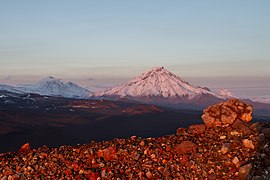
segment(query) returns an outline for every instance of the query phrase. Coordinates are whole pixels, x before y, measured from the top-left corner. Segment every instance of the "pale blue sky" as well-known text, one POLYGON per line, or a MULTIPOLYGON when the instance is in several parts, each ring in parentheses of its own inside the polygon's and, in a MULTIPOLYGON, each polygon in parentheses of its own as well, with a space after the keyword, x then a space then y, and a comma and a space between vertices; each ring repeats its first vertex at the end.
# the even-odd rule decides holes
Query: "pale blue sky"
POLYGON ((179 75, 186 77, 211 77, 215 76, 226 77, 270 77, 270 0, 228 0, 224 1, 208 0, 187 1, 175 0, 138 0, 134 1, 104 0, 91 1, 87 0, 48 0, 44 1, 28 0, 1 0, 0 8, 0 79, 11 79, 16 76, 25 77, 35 77, 53 75, 62 78, 72 78, 76 79, 105 77, 129 78, 153 66, 163 66, 179 75))

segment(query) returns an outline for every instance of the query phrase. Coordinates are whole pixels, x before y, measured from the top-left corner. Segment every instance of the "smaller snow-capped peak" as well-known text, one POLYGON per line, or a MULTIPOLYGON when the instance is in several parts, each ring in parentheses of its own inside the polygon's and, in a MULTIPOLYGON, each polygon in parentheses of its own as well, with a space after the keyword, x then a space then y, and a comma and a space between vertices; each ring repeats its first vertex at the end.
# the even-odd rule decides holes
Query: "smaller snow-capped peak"
POLYGON ((224 99, 237 98, 232 92, 226 89, 222 88, 223 89, 219 89, 217 92, 217 95, 224 99))
POLYGON ((35 84, 27 85, 23 87, 35 93, 38 93, 42 95, 55 95, 60 96, 62 91, 67 91, 64 89, 65 85, 60 79, 57 79, 51 76, 49 76, 42 79, 38 82, 35 84))
POLYGON ((99 92, 93 93, 93 96, 99 97, 106 96, 118 96, 122 98, 125 97, 152 97, 173 98, 185 98, 192 99, 199 95, 206 94, 215 96, 215 93, 212 92, 203 88, 193 86, 187 82, 183 80, 178 76, 165 69, 164 67, 156 67, 151 69, 137 77, 120 86, 105 90, 99 92))
POLYGON ((59 79, 57 79, 51 76, 49 76, 42 79, 38 82, 36 84, 26 85, 20 87, 18 88, 27 93, 37 93, 43 95, 57 96, 70 97, 85 97, 91 92, 86 89, 81 87, 76 84, 71 82, 65 83, 63 82, 59 79))

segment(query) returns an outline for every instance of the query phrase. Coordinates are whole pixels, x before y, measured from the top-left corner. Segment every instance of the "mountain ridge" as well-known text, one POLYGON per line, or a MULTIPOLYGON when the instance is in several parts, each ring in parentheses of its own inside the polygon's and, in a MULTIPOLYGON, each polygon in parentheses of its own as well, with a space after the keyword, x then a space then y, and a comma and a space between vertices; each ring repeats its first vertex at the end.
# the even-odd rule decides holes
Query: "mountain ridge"
POLYGON ((42 95, 53 96, 60 96, 70 98, 87 98, 88 94, 92 92, 74 83, 70 82, 65 83, 60 80, 55 78, 51 76, 48 76, 33 84, 29 84, 17 86, 13 86, 2 84, 0 84, 0 90, 10 91, 11 92, 23 94, 26 93, 33 93, 42 95))
POLYGON ((222 94, 213 92, 207 87, 196 87, 192 85, 178 76, 165 69, 164 67, 155 67, 119 86, 114 87, 96 92, 90 95, 90 97, 110 99, 124 99, 137 101, 146 103, 163 104, 165 103, 175 105, 180 104, 200 106, 204 106, 219 102, 223 100, 231 98, 230 92, 226 90, 227 94, 225 93, 222 94), (205 103, 209 101, 212 103, 205 103))

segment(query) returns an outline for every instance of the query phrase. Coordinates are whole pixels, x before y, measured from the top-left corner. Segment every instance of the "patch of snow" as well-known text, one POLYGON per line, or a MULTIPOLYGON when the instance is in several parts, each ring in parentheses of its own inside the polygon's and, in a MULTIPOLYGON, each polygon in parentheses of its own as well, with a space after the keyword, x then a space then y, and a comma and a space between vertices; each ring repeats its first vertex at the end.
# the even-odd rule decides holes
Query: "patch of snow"
POLYGON ((7 100, 3 102, 5 103, 3 104, 15 104, 15 102, 8 100, 7 100))
POLYGON ((4 95, 0 95, 0 98, 5 98, 9 96, 4 95))

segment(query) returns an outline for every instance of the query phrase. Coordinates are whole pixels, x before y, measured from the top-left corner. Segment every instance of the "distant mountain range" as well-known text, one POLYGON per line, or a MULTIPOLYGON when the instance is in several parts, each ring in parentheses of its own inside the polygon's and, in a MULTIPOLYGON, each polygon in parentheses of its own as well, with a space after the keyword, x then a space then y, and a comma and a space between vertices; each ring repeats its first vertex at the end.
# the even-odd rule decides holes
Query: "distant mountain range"
MULTIPOLYGON (((212 91, 206 87, 202 87, 194 86, 184 80, 180 77, 174 74, 162 67, 157 67, 151 69, 129 81, 118 86, 96 92, 92 92, 74 83, 70 82, 65 83, 60 80, 50 76, 43 79, 34 84, 15 86, 0 84, 0 91, 10 92, 20 94, 30 93, 48 96, 64 97, 68 98, 85 99, 99 99, 116 100, 136 102, 159 105, 177 108, 191 108, 200 109, 205 107, 231 98, 236 97, 233 93, 225 89, 221 89, 217 91, 212 91)), ((270 99, 263 99, 259 98, 251 100, 262 103, 270 103, 270 99)))
POLYGON ((0 84, 0 90, 8 91, 21 94, 26 93, 33 93, 42 95, 53 96, 58 96, 70 98, 87 98, 90 92, 90 91, 77 85, 77 84, 71 82, 65 83, 64 83, 59 79, 49 76, 34 84, 16 86, 12 86, 0 84))

